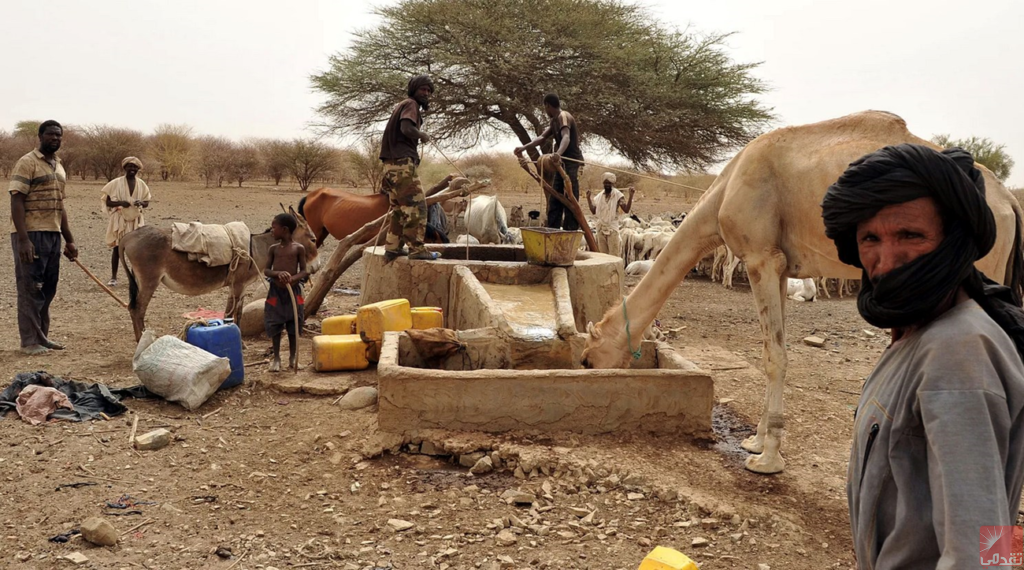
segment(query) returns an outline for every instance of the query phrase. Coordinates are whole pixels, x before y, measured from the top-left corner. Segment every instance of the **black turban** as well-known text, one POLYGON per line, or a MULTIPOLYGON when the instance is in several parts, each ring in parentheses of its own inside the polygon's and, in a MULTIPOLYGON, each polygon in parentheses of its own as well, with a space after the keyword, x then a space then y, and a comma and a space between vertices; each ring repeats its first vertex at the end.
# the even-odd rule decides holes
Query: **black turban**
MULTIPOLYGON (((901 144, 880 149, 855 161, 827 191, 822 204, 826 235, 834 241, 841 262, 862 268, 856 240, 857 225, 875 215, 884 207, 926 197, 932 198, 938 205, 944 220, 944 239, 936 249, 871 281, 864 272, 858 302, 859 313, 871 324, 883 328, 905 327, 930 321, 937 316, 936 309, 945 305, 961 286, 1013 339, 1020 354, 1024 357, 1024 313, 1021 309, 1020 292, 993 282, 973 266, 990 251, 996 240, 995 218, 985 199, 984 180, 969 153, 957 148, 940 152, 923 145, 901 144)), ((1012 254, 1015 258, 1010 273, 1015 281, 1021 278, 1020 241, 1016 237, 1012 254)))
MULTIPOLYGON (((420 75, 410 78, 407 88, 407 93, 408 97, 412 98, 420 87, 425 85, 429 87, 432 93, 434 90, 434 85, 431 79, 428 75, 420 75)), ((426 109, 429 105, 420 104, 426 109)))

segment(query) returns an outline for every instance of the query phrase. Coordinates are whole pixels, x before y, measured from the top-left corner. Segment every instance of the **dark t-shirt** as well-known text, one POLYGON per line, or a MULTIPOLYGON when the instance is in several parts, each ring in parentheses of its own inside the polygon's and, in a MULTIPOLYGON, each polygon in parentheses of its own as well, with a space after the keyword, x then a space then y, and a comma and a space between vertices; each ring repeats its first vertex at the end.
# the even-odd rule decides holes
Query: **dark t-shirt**
POLYGON ((383 160, 393 160, 401 158, 413 158, 418 164, 419 158, 417 148, 419 139, 410 139, 401 132, 401 120, 413 120, 418 129, 423 123, 420 111, 419 104, 415 99, 407 98, 396 106, 384 130, 379 158, 383 160))
POLYGON ((551 126, 556 150, 560 145, 562 137, 562 128, 568 126, 570 131, 570 141, 563 156, 579 160, 583 160, 583 156, 579 146, 579 140, 576 122, 570 113, 561 110, 556 116, 551 119, 551 126))

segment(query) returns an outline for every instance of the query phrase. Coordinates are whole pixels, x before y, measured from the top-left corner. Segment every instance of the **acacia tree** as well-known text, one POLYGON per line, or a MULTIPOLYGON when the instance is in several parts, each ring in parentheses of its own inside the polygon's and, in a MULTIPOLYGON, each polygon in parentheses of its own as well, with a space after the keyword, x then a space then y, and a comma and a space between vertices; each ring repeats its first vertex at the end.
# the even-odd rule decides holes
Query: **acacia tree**
POLYGON ((0 130, 0 174, 5 178, 9 178, 14 165, 20 155, 17 154, 18 150, 15 136, 11 133, 4 130, 0 130))
POLYGON ((135 130, 105 125, 94 125, 82 129, 82 143, 85 147, 83 158, 97 177, 104 176, 108 181, 120 175, 122 171, 121 162, 126 156, 141 155, 144 147, 144 138, 141 132, 135 130))
POLYGON ((353 170, 357 181, 363 181, 370 188, 373 194, 380 191, 383 178, 383 164, 379 157, 381 133, 374 133, 362 137, 349 151, 346 156, 347 166, 353 170))
POLYGON ((947 134, 941 134, 933 137, 932 142, 944 148, 959 147, 971 153, 975 161, 991 170, 1000 181, 1005 181, 1009 176, 1015 163, 1006 151, 1004 144, 997 144, 989 138, 981 138, 973 136, 966 139, 953 139, 947 134))
POLYGON ((556 92, 577 120, 584 140, 609 146, 636 166, 699 169, 723 159, 729 150, 746 143, 765 128, 772 115, 753 97, 765 91, 765 84, 751 74, 758 64, 732 62, 722 49, 727 34, 698 35, 667 28, 643 7, 611 0, 407 0, 375 10, 383 20, 378 27, 360 32, 349 50, 331 56, 328 70, 310 76, 314 88, 328 97, 318 110, 327 120, 326 128, 345 134, 368 131, 386 117, 403 96, 408 77, 428 72, 436 82, 427 131, 438 138, 467 148, 481 141, 494 141, 513 134, 524 144, 549 124, 541 106, 544 93, 556 92))
POLYGON ((325 176, 330 174, 337 160, 336 150, 317 140, 296 139, 292 142, 288 153, 287 170, 297 181, 301 190, 305 192, 315 179, 325 176))
POLYGON ((210 187, 215 182, 218 187, 222 187, 224 179, 228 176, 233 152, 233 145, 230 141, 222 137, 205 136, 197 139, 195 168, 200 177, 204 179, 205 187, 210 187))
POLYGON ((194 149, 193 128, 187 125, 162 124, 157 126, 153 133, 148 140, 148 150, 151 156, 159 163, 160 175, 163 180, 173 179, 180 180, 186 175, 194 158, 194 149))
POLYGON ((243 141, 243 142, 233 145, 229 167, 229 171, 232 179, 238 182, 238 187, 242 187, 243 181, 252 179, 260 170, 260 154, 256 144, 252 141, 243 141))
POLYGON ((281 181, 288 172, 288 167, 291 144, 286 141, 274 139, 259 140, 255 143, 258 150, 260 164, 262 165, 263 173, 269 178, 273 180, 275 185, 279 186, 281 181))

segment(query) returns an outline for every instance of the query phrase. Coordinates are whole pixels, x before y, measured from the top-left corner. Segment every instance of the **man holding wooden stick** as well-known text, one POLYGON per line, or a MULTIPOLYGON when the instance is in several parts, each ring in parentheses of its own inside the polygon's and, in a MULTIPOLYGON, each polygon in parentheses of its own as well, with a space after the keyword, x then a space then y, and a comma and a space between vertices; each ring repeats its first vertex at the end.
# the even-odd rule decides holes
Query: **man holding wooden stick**
POLYGON ((57 121, 49 120, 40 124, 38 130, 39 146, 19 159, 11 174, 9 188, 11 199, 11 234, 17 290, 18 321, 22 353, 29 355, 38 355, 54 350, 62 350, 64 346, 48 338, 50 323, 49 307, 56 293, 59 276, 62 236, 65 242, 63 252, 69 260, 76 261, 78 253, 64 207, 66 173, 56 153, 61 146, 63 129, 57 121))
MULTIPOLYGON (((543 101, 544 111, 551 120, 550 124, 539 136, 528 143, 515 149, 514 154, 518 155, 553 138, 556 146, 554 154, 559 160, 563 157, 570 159, 562 165, 571 185, 572 192, 578 202, 579 194, 578 174, 583 158, 579 145, 578 129, 574 117, 560 108, 560 100, 555 93, 546 94, 543 101)), ((553 197, 547 197, 547 227, 572 231, 580 229, 580 225, 572 211, 553 197)), ((565 194, 566 180, 560 173, 555 175, 553 187, 558 194, 565 194)))

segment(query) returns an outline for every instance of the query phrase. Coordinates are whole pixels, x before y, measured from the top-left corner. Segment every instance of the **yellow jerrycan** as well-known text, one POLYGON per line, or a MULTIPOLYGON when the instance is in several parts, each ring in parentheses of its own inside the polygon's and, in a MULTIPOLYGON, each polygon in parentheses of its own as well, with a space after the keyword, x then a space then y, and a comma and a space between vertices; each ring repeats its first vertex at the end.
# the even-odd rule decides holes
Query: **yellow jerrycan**
POLYGON ((659 546, 649 553, 641 563, 638 570, 699 570, 698 566, 689 558, 685 555, 675 550, 665 547, 659 546))

